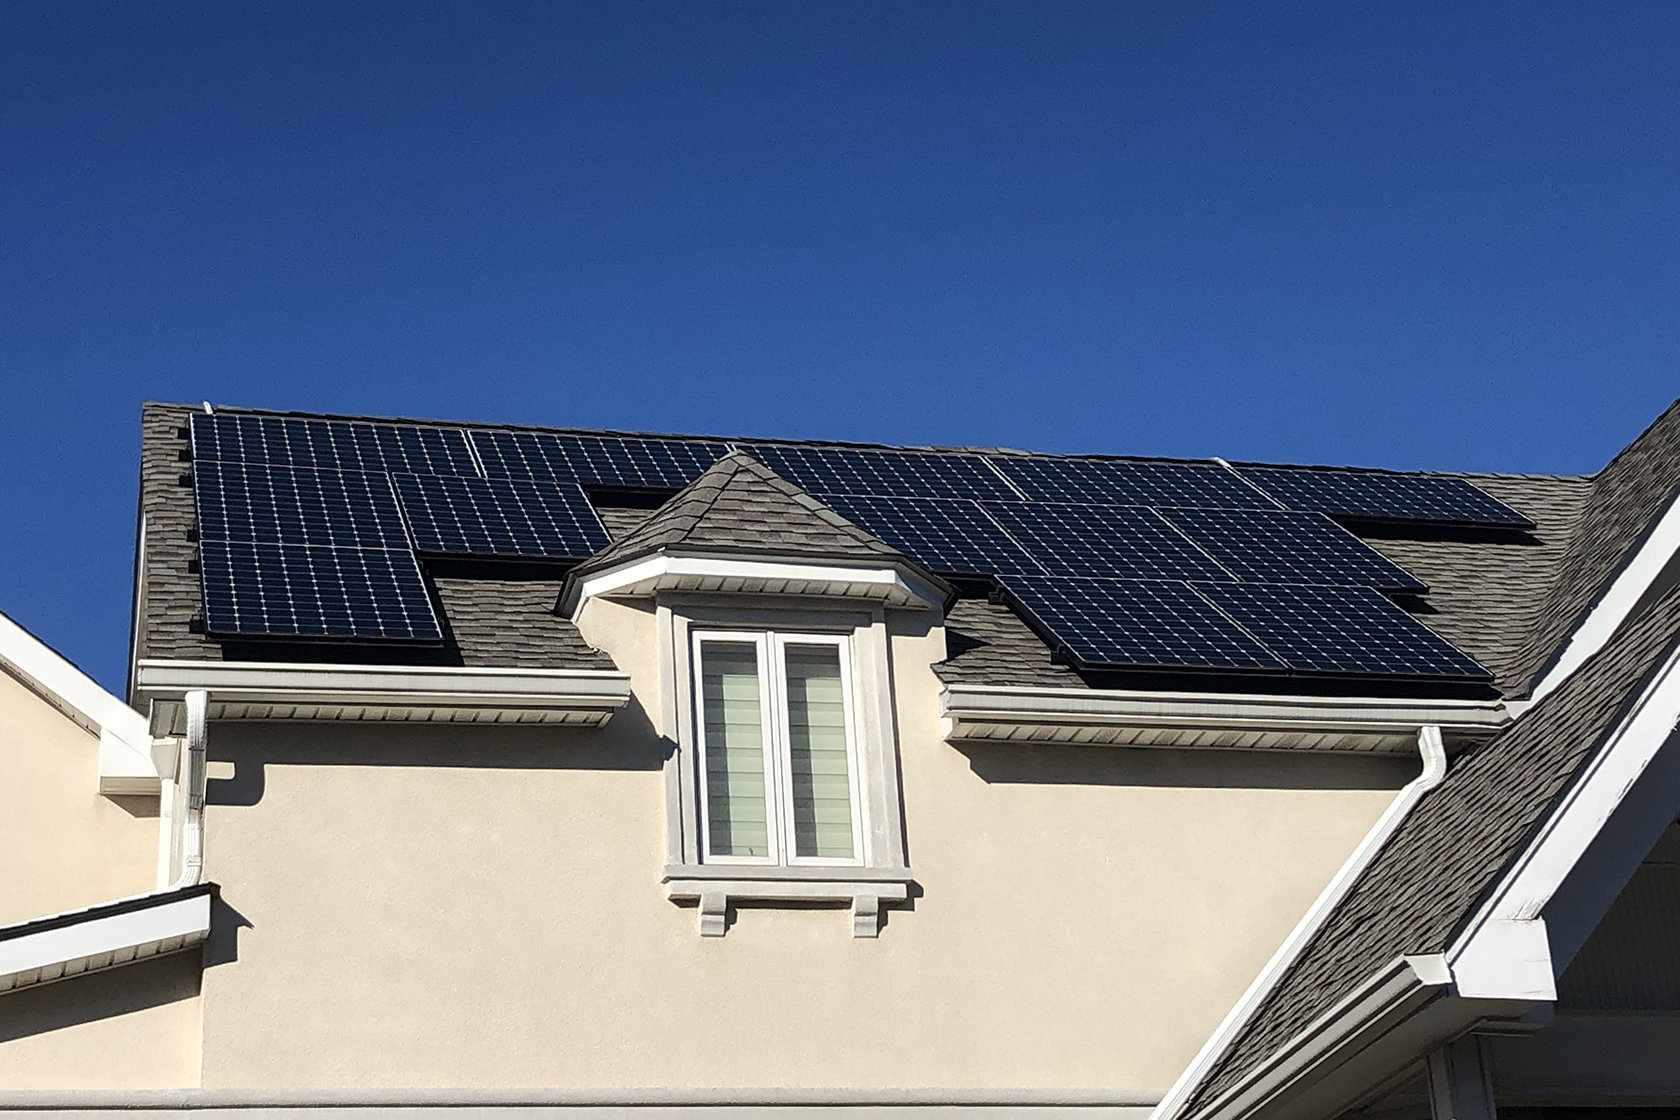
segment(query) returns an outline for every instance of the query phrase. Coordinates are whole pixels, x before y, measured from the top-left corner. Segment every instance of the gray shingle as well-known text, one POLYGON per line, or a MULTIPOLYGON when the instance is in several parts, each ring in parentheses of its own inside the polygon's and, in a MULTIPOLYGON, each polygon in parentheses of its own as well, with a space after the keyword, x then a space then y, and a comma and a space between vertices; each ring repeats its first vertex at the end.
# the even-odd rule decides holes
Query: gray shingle
POLYGON ((439 578, 433 581, 465 666, 572 669, 613 669, 611 658, 587 644, 572 621, 554 613, 562 583, 557 580, 512 581, 505 580, 439 578))
POLYGON ((1495 674, 1496 683, 1507 696, 1527 690, 1527 675, 1515 666, 1522 643, 1556 577, 1558 564, 1571 539, 1591 489, 1590 478, 1465 474, 1458 475, 1529 517, 1537 526, 1525 539, 1510 537, 1476 540, 1436 540, 1368 539, 1368 543, 1422 579, 1430 588, 1417 617, 1450 642, 1478 660, 1495 674))
POLYGON ((1008 686, 1084 687, 1084 682, 1072 669, 1052 662, 1050 649, 1008 606, 992 604, 984 599, 962 599, 953 604, 946 617, 947 660, 933 667, 937 675, 945 683, 1008 686))
POLYGON ((901 553, 838 515, 742 452, 726 455, 641 524, 573 570, 575 575, 597 571, 628 559, 675 547, 705 551, 866 559, 896 563, 908 562, 901 553))
POLYGON ((1588 613, 1634 549, 1645 539, 1654 522, 1680 490, 1680 401, 1676 401, 1635 440, 1594 477, 1591 495, 1577 531, 1559 563, 1558 576, 1526 639, 1515 653, 1510 672, 1523 679, 1522 691, 1525 695, 1558 653, 1561 645, 1588 613))
POLYGON ((1675 589, 1497 738, 1457 759, 1443 782, 1419 802, 1253 1014, 1192 1096, 1186 1114, 1193 1114, 1351 991, 1379 967, 1401 955, 1443 952, 1503 871, 1521 851, 1585 763, 1599 749, 1644 681, 1668 658, 1680 633, 1680 589, 1675 589))

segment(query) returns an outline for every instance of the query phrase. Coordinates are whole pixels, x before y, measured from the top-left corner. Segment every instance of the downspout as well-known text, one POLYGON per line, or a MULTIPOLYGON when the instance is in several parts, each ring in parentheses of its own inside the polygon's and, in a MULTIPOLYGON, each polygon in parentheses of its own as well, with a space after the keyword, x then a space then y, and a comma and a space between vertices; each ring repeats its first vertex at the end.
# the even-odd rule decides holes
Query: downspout
POLYGON ((202 878, 204 849, 203 825, 207 767, 207 725, 208 691, 192 690, 185 694, 186 732, 181 779, 185 788, 184 804, 180 814, 179 833, 180 870, 175 880, 165 889, 175 890, 197 885, 202 878))
POLYGON ((1439 725, 1423 725, 1418 728, 1417 738, 1422 764, 1421 773, 1402 789, 1218 1027, 1153 1112, 1149 1120, 1174 1120, 1214 1065, 1318 930, 1425 794, 1440 784, 1447 772, 1447 761, 1439 725))

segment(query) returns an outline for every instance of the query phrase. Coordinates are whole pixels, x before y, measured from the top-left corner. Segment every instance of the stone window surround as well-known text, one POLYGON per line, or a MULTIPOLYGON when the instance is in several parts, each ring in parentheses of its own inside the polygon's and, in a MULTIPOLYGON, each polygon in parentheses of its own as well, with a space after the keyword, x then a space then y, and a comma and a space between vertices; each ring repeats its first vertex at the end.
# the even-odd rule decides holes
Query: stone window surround
POLYGON ((742 901, 756 905, 826 903, 850 904, 854 937, 878 937, 882 905, 906 901, 912 876, 906 862, 889 644, 884 606, 853 601, 800 599, 783 605, 761 599, 750 607, 731 594, 660 593, 655 604, 660 645, 664 726, 672 730, 675 747, 665 761, 666 849, 663 883, 672 902, 698 904, 700 936, 724 936, 729 905, 742 901), (693 629, 849 634, 861 819, 860 864, 835 866, 706 864, 701 854, 692 649, 693 629))

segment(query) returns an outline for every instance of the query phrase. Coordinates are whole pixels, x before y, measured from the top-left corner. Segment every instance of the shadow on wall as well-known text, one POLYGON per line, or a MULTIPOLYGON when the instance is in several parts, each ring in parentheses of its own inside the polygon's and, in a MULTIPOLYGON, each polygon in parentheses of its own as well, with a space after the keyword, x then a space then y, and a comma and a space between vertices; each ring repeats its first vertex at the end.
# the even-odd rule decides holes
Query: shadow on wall
POLYGON ((1360 754, 1261 752, 1233 750, 1184 750, 1055 744, 1026 744, 976 741, 951 744, 968 757, 972 771, 987 783, 1241 789, 1378 790, 1397 789, 1416 776, 1420 765, 1417 759, 1360 754))
POLYGON ((640 702, 633 697, 602 729, 533 725, 490 725, 374 723, 336 724, 212 724, 209 737, 209 760, 233 765, 233 777, 208 779, 205 800, 213 806, 255 807, 264 795, 266 765, 330 765, 546 770, 657 771, 674 745, 658 736, 640 702))
POLYGON ((17 991, 0 998, 0 1044, 197 997, 200 984, 200 954, 195 951, 186 951, 17 991))

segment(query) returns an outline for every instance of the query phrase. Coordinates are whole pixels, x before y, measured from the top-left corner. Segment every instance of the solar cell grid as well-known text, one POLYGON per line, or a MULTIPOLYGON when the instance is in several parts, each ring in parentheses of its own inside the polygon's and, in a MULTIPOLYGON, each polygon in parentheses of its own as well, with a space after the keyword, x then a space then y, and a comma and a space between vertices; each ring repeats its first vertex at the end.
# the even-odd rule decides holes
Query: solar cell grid
POLYGON ((1193 544, 1154 510, 1136 507, 1010 502, 985 502, 981 506, 1051 575, 1145 579, 1230 579, 1231 574, 1193 544))
POLYGON ((742 444, 741 449, 793 484, 812 493, 971 499, 1014 499, 1017 495, 978 455, 765 444, 742 444))
POLYGON ((1036 501, 1148 506, 1179 506, 1204 508, 1273 509, 1277 505, 1222 465, 1210 464, 992 455, 991 460, 1028 498, 1036 501))
POLYGON ((1280 662, 1262 645, 1183 582, 1043 577, 1004 577, 1001 582, 1021 607, 1059 639, 1078 660, 1088 667, 1191 668, 1258 670, 1280 670, 1280 662))
POLYGON ((209 460, 285 465, 304 468, 476 475, 478 471, 462 429, 442 427, 220 413, 214 414, 193 413, 190 422, 194 462, 209 460))
POLYGON ((348 547, 408 549, 408 540, 388 476, 382 474, 293 468, 269 464, 206 461, 195 463, 193 478, 199 539, 348 547))
POLYGON ((303 545, 222 541, 201 542, 201 578, 207 631, 212 634, 314 637, 435 642, 441 640, 441 629, 413 554, 399 550, 312 547, 303 545))
POLYGON ((581 488, 575 484, 520 478, 471 479, 455 477, 396 475, 394 480, 418 550, 424 553, 539 558, 584 558, 604 547, 610 539, 581 488))
POLYGON ((1237 584, 1196 584, 1195 589, 1251 633, 1291 669, 1313 672, 1423 676, 1487 680, 1487 671, 1379 593, 1367 588, 1237 584))
POLYGON ((1350 517, 1532 528, 1532 521, 1463 479, 1421 475, 1245 465, 1235 469, 1278 499, 1288 508, 1350 517))
POLYGON ((1234 575, 1246 582, 1358 585, 1390 590, 1423 591, 1427 587, 1411 574, 1321 514, 1274 511, 1246 511, 1166 509, 1159 512, 1234 575))
POLYGON ((1042 569, 973 502, 960 500, 844 495, 822 495, 819 499, 845 518, 872 533, 936 573, 977 575, 1042 573, 1042 569))
POLYGON ((690 483, 729 451, 726 445, 716 441, 490 430, 472 430, 471 439, 488 475, 495 477, 525 477, 577 483, 584 486, 675 492, 690 483))

